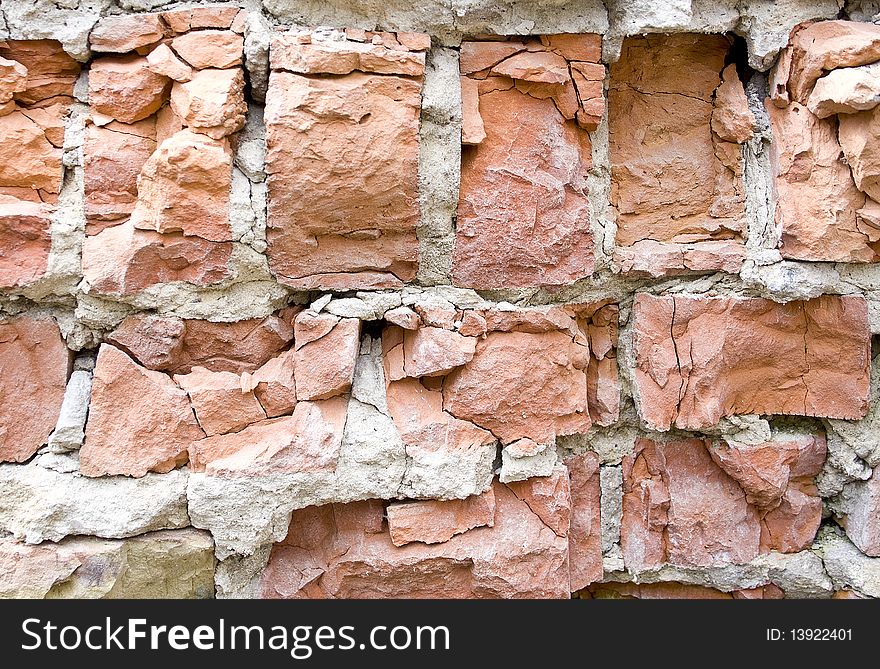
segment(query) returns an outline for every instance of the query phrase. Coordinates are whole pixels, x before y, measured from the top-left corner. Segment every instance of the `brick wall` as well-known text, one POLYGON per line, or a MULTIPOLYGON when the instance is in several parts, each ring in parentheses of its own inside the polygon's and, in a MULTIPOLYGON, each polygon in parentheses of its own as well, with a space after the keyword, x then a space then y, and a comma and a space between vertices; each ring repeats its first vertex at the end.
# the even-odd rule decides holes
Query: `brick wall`
POLYGON ((872 339, 880 330, 880 32, 867 3, 799 2, 750 8, 750 3, 651 3, 647 9, 616 1, 475 3, 264 0, 236 4, 105 3, 9 0, 0 14, 0 596, 717 598, 880 597, 880 389, 872 339))

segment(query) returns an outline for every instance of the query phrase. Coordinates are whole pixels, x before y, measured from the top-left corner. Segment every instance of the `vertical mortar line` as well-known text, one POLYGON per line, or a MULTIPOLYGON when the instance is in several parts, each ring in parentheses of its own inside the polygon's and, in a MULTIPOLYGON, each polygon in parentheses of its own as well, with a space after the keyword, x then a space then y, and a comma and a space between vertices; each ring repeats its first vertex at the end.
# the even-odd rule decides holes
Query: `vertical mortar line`
POLYGON ((594 272, 611 268, 612 258, 616 238, 617 226, 611 212, 611 162, 609 136, 609 115, 608 102, 609 70, 606 66, 606 77, 604 89, 606 108, 597 130, 590 134, 592 146, 592 167, 587 177, 587 181, 590 205, 590 226, 594 241, 595 268, 594 272))
POLYGON ((764 101, 767 96, 767 81, 764 75, 755 73, 746 85, 746 89, 749 106, 757 122, 755 133, 743 147, 743 186, 746 194, 745 205, 747 220, 747 230, 746 247, 747 257, 759 254, 763 251, 776 249, 780 240, 780 232, 775 225, 775 192, 773 172, 770 160, 772 133, 769 116, 764 106, 764 101))
POLYGON ((82 249, 85 236, 85 207, 83 146, 85 131, 85 119, 88 112, 87 105, 73 101, 65 127, 62 158, 63 170, 63 179, 56 212, 53 216, 50 230, 51 244, 46 273, 34 288, 38 293, 35 297, 43 297, 50 293, 58 295, 75 295, 82 275, 82 249))
POLYGON ((461 100, 459 76, 459 50, 443 47, 433 47, 427 54, 423 85, 419 135, 419 198, 421 219, 416 231, 419 242, 419 264, 416 282, 423 286, 451 284, 452 258, 461 169, 461 100))

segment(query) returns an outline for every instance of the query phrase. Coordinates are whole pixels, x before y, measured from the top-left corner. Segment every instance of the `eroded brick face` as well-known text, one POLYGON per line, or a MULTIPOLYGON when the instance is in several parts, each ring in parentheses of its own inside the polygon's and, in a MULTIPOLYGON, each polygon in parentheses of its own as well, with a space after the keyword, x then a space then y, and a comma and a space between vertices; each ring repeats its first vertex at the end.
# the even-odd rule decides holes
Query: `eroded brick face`
POLYGON ((856 296, 826 296, 803 302, 780 304, 757 298, 710 298, 679 296, 658 297, 640 293, 634 304, 634 346, 636 357, 636 382, 641 417, 652 429, 667 430, 673 427, 697 430, 715 425, 721 417, 743 414, 787 414, 852 419, 864 417, 868 409, 870 339, 866 301, 856 296))
POLYGON ((506 485, 496 482, 482 495, 455 502, 418 502, 385 504, 375 500, 302 509, 293 514, 288 537, 274 547, 261 583, 263 597, 273 598, 567 598, 573 587, 586 587, 601 571, 601 554, 598 542, 598 523, 593 522, 598 510, 598 466, 593 460, 591 474, 571 488, 568 469, 561 467, 552 476, 506 485))
MULTIPOLYGON (((86 238, 83 249, 83 274, 92 291, 101 294, 128 295, 163 283, 184 282, 204 287, 229 278, 233 244, 230 208, 233 156, 229 136, 243 128, 247 107, 244 97, 245 80, 242 68, 243 36, 228 25, 220 29, 152 15, 138 23, 131 17, 110 18, 100 29, 95 50, 103 53, 92 61, 89 73, 90 114, 84 145, 84 171, 86 238)), ((210 25, 227 23, 225 19, 205 21, 210 25)))
POLYGON ((870 65, 880 57, 880 31, 877 26, 843 21, 830 21, 797 27, 773 74, 774 87, 766 105, 777 141, 772 157, 778 201, 775 211, 775 221, 782 228, 781 252, 785 258, 815 261, 874 262, 878 260, 877 243, 880 238, 880 205, 875 201, 880 195, 875 186, 880 172, 873 156, 875 139, 873 106, 859 100, 871 87, 870 65), (867 75, 869 84, 859 83, 867 75))
POLYGON ((43 276, 47 269, 51 243, 50 231, 62 183, 62 152, 65 118, 72 100, 73 88, 81 66, 62 50, 61 44, 52 40, 0 42, 0 288, 21 288, 32 284, 43 276))
POLYGON ((452 272, 457 285, 478 288, 561 286, 589 275, 593 270, 593 246, 586 178, 592 165, 592 144, 587 130, 595 130, 603 114, 605 67, 599 61, 602 46, 598 35, 560 35, 525 41, 463 42, 461 60, 462 109, 463 115, 461 184, 452 272))
POLYGON ((56 424, 64 395, 70 364, 69 352, 53 319, 45 318, 22 317, 0 320, 0 368, 4 372, 0 376, 0 406, 4 407, 0 415, 0 462, 20 462, 28 459, 45 443, 56 424))
POLYGON ((611 203, 618 223, 616 261, 624 272, 653 276, 698 271, 738 272, 744 256, 743 240, 746 231, 741 144, 750 137, 755 123, 734 65, 726 65, 731 44, 723 35, 644 35, 625 39, 620 59, 610 67, 609 110, 609 147, 612 180, 611 203))
POLYGON ((818 474, 825 456, 824 438, 812 436, 795 439, 780 437, 778 441, 746 446, 712 442, 696 439, 663 442, 641 439, 636 443, 635 452, 623 460, 623 505, 621 544, 625 561, 632 569, 643 569, 667 563, 700 567, 745 563, 768 551, 794 552, 804 549, 813 541, 821 521, 822 504, 812 479, 818 474))
POLYGON ((304 31, 275 34, 271 47, 271 71, 266 111, 267 139, 267 169, 270 199, 268 218, 268 252, 271 268, 281 283, 296 288, 364 289, 398 287, 414 279, 418 263, 416 228, 419 222, 418 188, 419 120, 426 43, 422 40, 409 47, 390 34, 383 41, 364 38, 330 41, 304 31))

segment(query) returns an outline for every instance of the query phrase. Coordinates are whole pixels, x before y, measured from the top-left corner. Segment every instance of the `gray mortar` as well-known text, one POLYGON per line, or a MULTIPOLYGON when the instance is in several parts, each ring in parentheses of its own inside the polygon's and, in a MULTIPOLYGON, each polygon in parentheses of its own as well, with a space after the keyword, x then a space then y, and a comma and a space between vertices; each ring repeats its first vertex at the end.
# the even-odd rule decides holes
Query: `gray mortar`
POLYGON ((875 0, 847 0, 845 7, 845 12, 850 19, 857 21, 872 21, 877 22, 880 18, 880 3, 875 0))
MULTIPOLYGON (((610 270, 611 256, 613 252, 617 229, 610 203, 611 179, 609 144, 608 117, 607 112, 603 117, 597 130, 590 134, 592 146, 592 166, 587 177, 588 194, 590 206, 590 226, 594 241, 595 271, 610 270)), ((605 92, 607 97, 608 77, 606 72, 605 92)))
POLYGON ((758 557, 746 564, 734 564, 711 567, 687 567, 668 564, 638 572, 624 571, 606 572, 604 580, 608 582, 660 583, 665 582, 675 582, 703 586, 727 592, 758 587, 772 583, 783 589, 789 598, 829 598, 833 593, 833 584, 819 556, 810 550, 791 554, 769 553, 758 557))
POLYGON ((416 3, 406 0, 264 0, 264 6, 277 20, 305 25, 321 25, 395 31, 428 32, 442 45, 457 46, 464 35, 485 34, 502 34, 521 35, 566 32, 605 32, 608 26, 605 8, 599 0, 459 0, 424 0, 416 3))
POLYGON ((422 95, 419 160, 419 178, 421 221, 417 230, 420 258, 417 281, 425 286, 451 283, 452 255, 455 231, 455 219, 459 193, 461 150, 461 104, 458 50, 438 47, 428 52, 422 95))
POLYGON ((774 210, 775 206, 772 169, 770 161, 770 147, 772 140, 769 116, 763 103, 767 95, 767 81, 764 75, 756 73, 745 85, 748 103, 757 123, 754 134, 743 147, 743 184, 746 195, 745 206, 748 225, 746 245, 748 257, 760 262, 768 255, 765 251, 769 249, 776 249, 780 239, 780 232, 774 224, 774 210))
POLYGON ((622 468, 618 466, 601 466, 600 471, 600 494, 602 551, 603 555, 611 552, 620 541, 622 514, 623 486, 622 468))
POLYGON ((244 42, 245 65, 251 88, 251 97, 258 102, 264 102, 269 78, 269 46, 271 26, 264 16, 257 13, 250 13, 247 18, 245 25, 244 42))

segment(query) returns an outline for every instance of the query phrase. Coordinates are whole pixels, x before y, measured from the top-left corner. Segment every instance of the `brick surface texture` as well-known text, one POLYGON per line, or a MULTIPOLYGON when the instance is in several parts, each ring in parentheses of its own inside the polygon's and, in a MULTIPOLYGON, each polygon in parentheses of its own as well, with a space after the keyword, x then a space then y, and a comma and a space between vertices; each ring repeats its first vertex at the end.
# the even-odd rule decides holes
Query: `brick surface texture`
POLYGON ((880 423, 880 359, 874 357, 880 326, 880 30, 853 2, 839 16, 795 0, 752 17, 743 3, 723 2, 696 15, 660 1, 650 17, 598 6, 577 20, 541 1, 519 11, 495 8, 489 22, 437 9, 416 13, 393 1, 366 31, 359 3, 334 2, 334 25, 307 3, 296 12, 284 2, 196 4, 144 12, 98 3, 48 4, 43 18, 27 19, 3 2, 0 37, 0 597, 521 598, 767 599, 880 597, 880 423))

